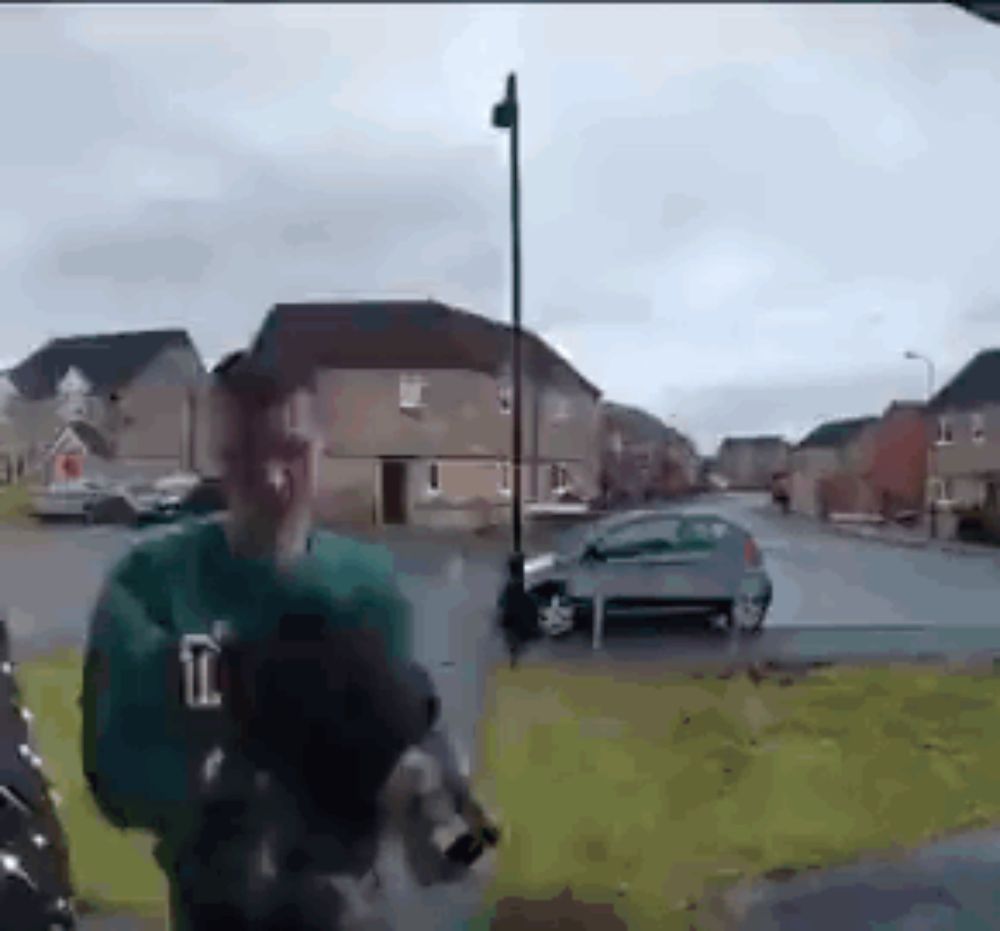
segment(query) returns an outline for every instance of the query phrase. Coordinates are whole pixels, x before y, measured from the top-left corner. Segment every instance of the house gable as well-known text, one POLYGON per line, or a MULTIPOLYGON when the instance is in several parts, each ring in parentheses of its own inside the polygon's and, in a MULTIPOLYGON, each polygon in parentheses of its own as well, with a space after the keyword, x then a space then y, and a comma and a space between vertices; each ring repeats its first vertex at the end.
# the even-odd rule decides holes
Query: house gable
POLYGON ((70 454, 93 455, 103 459, 109 459, 113 455, 110 445, 104 437, 89 424, 81 421, 74 421, 63 427, 50 447, 47 453, 47 458, 57 455, 70 454))
MULTIPOLYGON (((502 381, 511 363, 511 330, 505 323, 434 301, 357 301, 353 302, 278 304, 269 312, 252 343, 253 350, 285 372, 311 367, 331 369, 426 371, 443 369, 480 371, 502 381)), ((537 335, 525 329, 522 343, 524 374, 540 383, 556 386, 577 385, 596 399, 601 392, 537 335)))
POLYGON ((70 365, 65 374, 59 382, 56 389, 58 394, 64 396, 84 395, 90 393, 92 389, 91 383, 76 366, 70 365))
POLYGON ((102 394, 120 390, 146 369, 163 350, 177 346, 195 351, 188 334, 183 330, 163 330, 159 331, 141 331, 60 338, 52 340, 34 352, 8 373, 20 393, 30 400, 45 400, 58 394, 60 384, 71 369, 75 368, 90 385, 90 391, 102 394))

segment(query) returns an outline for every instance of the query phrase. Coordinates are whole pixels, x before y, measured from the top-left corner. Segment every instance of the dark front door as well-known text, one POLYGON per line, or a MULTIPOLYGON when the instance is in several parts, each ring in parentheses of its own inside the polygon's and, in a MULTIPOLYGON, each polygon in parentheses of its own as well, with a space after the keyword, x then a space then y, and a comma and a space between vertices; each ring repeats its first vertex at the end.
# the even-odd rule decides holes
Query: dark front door
POLYGON ((406 522, 406 462, 397 460, 383 460, 381 464, 381 478, 382 518, 384 524, 402 524, 406 522))
POLYGON ((992 477, 985 482, 984 509, 987 513, 994 515, 1000 513, 1000 496, 998 496, 998 486, 1000 482, 996 479, 992 477))

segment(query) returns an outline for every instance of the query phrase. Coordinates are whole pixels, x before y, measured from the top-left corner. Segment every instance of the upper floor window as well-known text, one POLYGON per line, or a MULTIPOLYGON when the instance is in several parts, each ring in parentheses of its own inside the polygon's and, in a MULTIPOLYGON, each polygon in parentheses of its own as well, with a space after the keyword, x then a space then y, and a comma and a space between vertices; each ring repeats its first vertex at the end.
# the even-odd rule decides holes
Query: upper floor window
POLYGON ((400 379, 400 407, 404 409, 417 409, 423 407, 425 403, 426 380, 422 375, 414 374, 401 374, 400 379))
POLYGON ((434 461, 429 463, 428 470, 428 490, 432 493, 440 492, 441 488, 440 479, 440 467, 438 462, 434 461))
POLYGON ((971 433, 973 442, 977 444, 983 444, 986 438, 985 421, 983 414, 979 413, 973 413, 971 417, 971 433))
POLYGON ((953 443, 953 430, 951 422, 948 417, 942 416, 938 418, 937 429, 937 443, 941 445, 953 443))
POLYGON ((571 414, 571 407, 569 399, 564 395, 560 393, 553 393, 550 398, 550 406, 552 421, 559 422, 568 420, 571 414))
POLYGON ((502 381, 498 387, 498 400, 500 409, 502 413, 507 414, 511 412, 513 404, 513 394, 512 385, 506 381, 502 381))

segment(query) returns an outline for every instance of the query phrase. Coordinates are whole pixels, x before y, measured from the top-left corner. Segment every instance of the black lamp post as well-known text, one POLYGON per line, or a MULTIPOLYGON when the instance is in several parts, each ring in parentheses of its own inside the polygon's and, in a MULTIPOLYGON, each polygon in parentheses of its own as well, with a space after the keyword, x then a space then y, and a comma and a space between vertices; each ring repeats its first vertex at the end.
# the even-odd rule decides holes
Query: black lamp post
POLYGON ((516 75, 512 73, 507 78, 504 98, 493 107, 492 124, 495 128, 509 131, 510 146, 511 238, 512 273, 512 466, 513 470, 512 493, 512 550, 509 563, 509 576, 502 607, 502 622, 507 635, 513 664, 521 646, 531 633, 528 601, 524 589, 524 557, 522 539, 522 376, 520 199, 519 154, 519 110, 516 75))

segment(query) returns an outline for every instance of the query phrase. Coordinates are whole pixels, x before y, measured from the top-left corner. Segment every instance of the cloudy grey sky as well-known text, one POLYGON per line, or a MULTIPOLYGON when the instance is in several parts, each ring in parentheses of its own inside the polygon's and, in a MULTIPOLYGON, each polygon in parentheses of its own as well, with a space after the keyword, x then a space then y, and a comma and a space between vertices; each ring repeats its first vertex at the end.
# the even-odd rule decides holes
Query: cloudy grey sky
POLYGON ((1000 30, 946 6, 587 6, 251 6, 158 8, 0 8, 0 112, 4 117, 0 186, 0 287, 4 296, 2 361, 15 361, 52 335, 168 325, 187 326, 208 361, 246 340, 272 302, 335 294, 433 296, 495 317, 508 313, 506 140, 488 125, 507 70, 517 69, 523 98, 525 318, 613 399, 646 407, 690 432, 707 452, 727 433, 784 432, 795 440, 823 418, 876 413, 894 398, 922 396, 926 373, 901 355, 911 347, 933 355, 943 382, 977 349, 1000 342, 1000 30))

